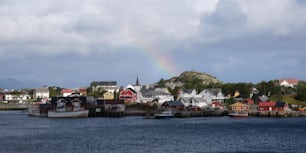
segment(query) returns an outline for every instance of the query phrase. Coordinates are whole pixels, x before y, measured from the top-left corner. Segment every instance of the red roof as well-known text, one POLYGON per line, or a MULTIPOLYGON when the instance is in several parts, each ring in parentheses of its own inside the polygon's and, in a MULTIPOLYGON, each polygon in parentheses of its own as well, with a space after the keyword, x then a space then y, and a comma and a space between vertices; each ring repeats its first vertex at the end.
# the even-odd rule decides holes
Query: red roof
POLYGON ((297 85, 299 81, 300 80, 289 78, 285 79, 281 79, 279 80, 281 84, 283 81, 287 81, 289 84, 296 85, 297 85))
POLYGON ((275 107, 276 103, 277 102, 259 102, 258 107, 275 107))
POLYGON ((72 93, 72 90, 70 89, 62 89, 62 93, 72 93))

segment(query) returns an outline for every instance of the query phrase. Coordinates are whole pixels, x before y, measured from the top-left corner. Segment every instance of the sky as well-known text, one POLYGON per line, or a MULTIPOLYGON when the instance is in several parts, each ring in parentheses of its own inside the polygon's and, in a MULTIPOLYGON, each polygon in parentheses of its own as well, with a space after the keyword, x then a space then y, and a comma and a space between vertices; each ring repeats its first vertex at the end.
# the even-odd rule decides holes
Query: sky
POLYGON ((254 1, 244 0, 135 0, 32 0, 0 0, 0 78, 11 78, 23 81, 35 82, 40 85, 53 85, 63 87, 71 87, 88 86, 93 81, 117 81, 119 85, 124 86, 135 83, 137 76, 141 84, 149 84, 178 75, 184 71, 193 70, 210 74, 224 82, 254 82, 266 81, 283 78, 294 78, 306 81, 306 1, 300 0, 258 0, 254 1))

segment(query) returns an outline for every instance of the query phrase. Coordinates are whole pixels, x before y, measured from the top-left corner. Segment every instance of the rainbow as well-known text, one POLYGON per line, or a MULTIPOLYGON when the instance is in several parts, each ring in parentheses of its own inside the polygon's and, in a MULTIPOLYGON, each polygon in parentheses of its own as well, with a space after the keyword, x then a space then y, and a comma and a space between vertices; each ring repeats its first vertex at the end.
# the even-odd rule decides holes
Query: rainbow
POLYGON ((173 61, 167 52, 162 50, 158 49, 152 45, 150 45, 142 39, 135 34, 136 33, 131 33, 129 29, 128 31, 128 37, 135 42, 137 49, 139 49, 139 53, 140 52, 148 58, 152 64, 153 65, 163 73, 167 75, 167 77, 171 77, 177 75, 177 74, 179 71, 178 67, 177 66, 173 61))

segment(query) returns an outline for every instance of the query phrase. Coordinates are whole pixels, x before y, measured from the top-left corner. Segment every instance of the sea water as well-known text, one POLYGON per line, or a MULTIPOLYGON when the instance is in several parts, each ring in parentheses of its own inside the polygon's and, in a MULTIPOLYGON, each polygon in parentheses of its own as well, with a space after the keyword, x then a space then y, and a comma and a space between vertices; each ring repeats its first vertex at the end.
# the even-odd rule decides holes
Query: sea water
POLYGON ((259 118, 255 117, 243 118, 217 117, 182 118, 164 119, 144 119, 139 116, 133 116, 117 118, 104 118, 100 117, 92 118, 61 118, 29 117, 26 113, 19 111, 0 111, 0 152, 3 153, 101 153, 237 153, 306 153, 306 118, 259 118))

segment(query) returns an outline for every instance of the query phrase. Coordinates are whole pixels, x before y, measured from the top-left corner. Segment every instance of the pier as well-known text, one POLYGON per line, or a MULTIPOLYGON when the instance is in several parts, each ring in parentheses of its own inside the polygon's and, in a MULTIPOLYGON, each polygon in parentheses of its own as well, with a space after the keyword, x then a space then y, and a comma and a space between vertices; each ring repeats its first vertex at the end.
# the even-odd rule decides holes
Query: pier
POLYGON ((0 104, 0 110, 26 110, 32 105, 29 104, 0 104))

